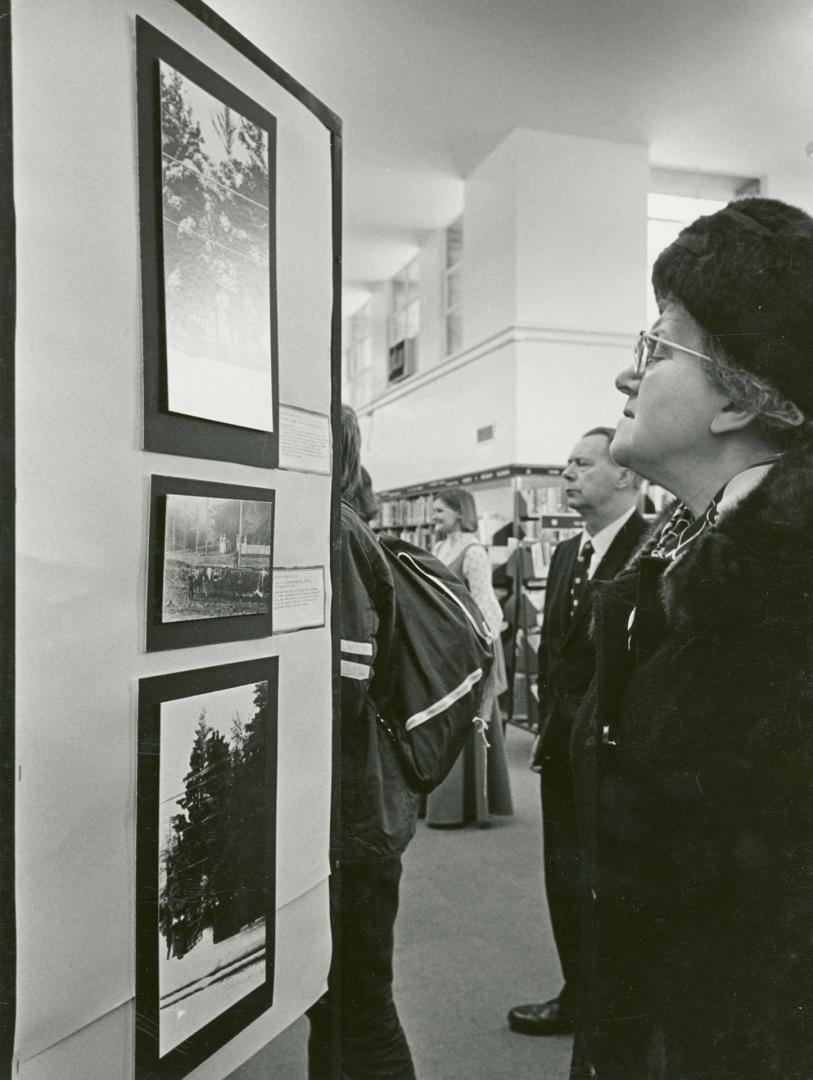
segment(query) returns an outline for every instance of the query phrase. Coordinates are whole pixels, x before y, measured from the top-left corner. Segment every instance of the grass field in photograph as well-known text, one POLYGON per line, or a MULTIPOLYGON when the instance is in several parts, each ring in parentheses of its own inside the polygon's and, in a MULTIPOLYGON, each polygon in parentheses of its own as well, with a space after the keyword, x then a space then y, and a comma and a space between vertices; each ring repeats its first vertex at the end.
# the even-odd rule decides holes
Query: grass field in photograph
POLYGON ((207 618, 225 617, 249 614, 266 614, 270 611, 271 595, 271 579, 268 570, 268 556, 257 554, 241 555, 239 568, 235 567, 235 552, 221 554, 186 551, 177 551, 166 554, 163 593, 163 620, 167 622, 207 618))

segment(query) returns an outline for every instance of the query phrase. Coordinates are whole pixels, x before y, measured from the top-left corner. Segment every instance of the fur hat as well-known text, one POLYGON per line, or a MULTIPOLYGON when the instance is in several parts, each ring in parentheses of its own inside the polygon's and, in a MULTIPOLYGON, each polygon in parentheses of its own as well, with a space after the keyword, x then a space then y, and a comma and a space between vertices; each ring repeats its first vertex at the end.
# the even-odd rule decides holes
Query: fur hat
POLYGON ((715 338, 729 360, 774 386, 809 417, 813 416, 813 219, 802 210, 773 199, 755 197, 733 201, 712 215, 702 216, 683 230, 675 241, 660 254, 654 265, 652 279, 656 296, 677 300, 711 337, 715 338))

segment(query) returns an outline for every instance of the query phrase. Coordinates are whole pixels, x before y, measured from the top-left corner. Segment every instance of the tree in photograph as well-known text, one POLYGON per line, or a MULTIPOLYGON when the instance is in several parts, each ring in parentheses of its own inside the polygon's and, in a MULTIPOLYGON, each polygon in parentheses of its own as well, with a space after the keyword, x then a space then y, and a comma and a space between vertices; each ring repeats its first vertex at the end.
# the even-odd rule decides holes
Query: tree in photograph
POLYGON ((256 685, 254 699, 255 712, 251 719, 243 725, 239 756, 233 758, 232 792, 234 800, 231 822, 233 830, 230 844, 235 872, 236 889, 233 898, 233 932, 264 915, 266 906, 265 893, 266 801, 266 780, 268 712, 268 683, 262 682, 256 685))
POLYGON ((182 956, 200 940, 204 929, 211 927, 216 934, 221 921, 227 917, 232 890, 229 844, 229 825, 231 770, 229 744, 223 736, 207 724, 205 710, 200 715, 189 760, 189 771, 184 778, 185 793, 176 800, 183 813, 172 817, 173 842, 163 852, 165 881, 159 903, 159 922, 173 955, 182 956))
POLYGON ((269 293, 269 182, 267 133, 240 114, 224 106, 214 116, 214 125, 221 142, 213 174, 219 186, 220 203, 218 220, 219 242, 222 246, 223 258, 219 279, 220 289, 219 300, 224 332, 231 344, 240 348, 242 364, 253 359, 257 367, 267 363, 270 344, 269 293))
POLYGON ((233 717, 229 740, 207 723, 205 709, 199 716, 182 793, 175 800, 183 812, 172 816, 161 854, 161 886, 159 898, 159 929, 166 942, 167 957, 182 957, 194 947, 209 927, 215 944, 265 915, 266 775, 266 737, 269 707, 267 682, 255 686, 253 717, 245 723, 237 712, 233 717))
POLYGON ((210 328, 211 284, 210 254, 214 237, 213 223, 217 216, 211 181, 211 164, 200 122, 188 97, 186 81, 182 74, 161 63, 162 200, 163 204, 164 273, 167 301, 167 326, 170 344, 193 355, 206 353, 206 338, 210 328))

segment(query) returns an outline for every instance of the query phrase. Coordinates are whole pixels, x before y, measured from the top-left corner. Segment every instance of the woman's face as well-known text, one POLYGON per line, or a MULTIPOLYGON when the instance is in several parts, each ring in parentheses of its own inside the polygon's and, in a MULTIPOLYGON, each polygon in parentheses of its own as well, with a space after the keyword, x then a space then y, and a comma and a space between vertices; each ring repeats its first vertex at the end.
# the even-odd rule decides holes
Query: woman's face
POLYGON ((459 527, 461 515, 440 499, 435 499, 433 504, 432 513, 432 522, 435 532, 441 535, 447 535, 459 527))
MULTIPOLYGON (((628 397, 611 446, 612 456, 617 463, 631 468, 647 478, 667 486, 688 464, 716 451, 710 427, 712 419, 729 401, 711 382, 701 359, 670 346, 658 344, 648 366, 642 374, 636 374, 632 365, 616 377, 616 387, 628 397)), ((652 334, 700 353, 708 354, 708 344, 702 328, 679 304, 669 301, 663 307, 660 316, 651 329, 652 334)))

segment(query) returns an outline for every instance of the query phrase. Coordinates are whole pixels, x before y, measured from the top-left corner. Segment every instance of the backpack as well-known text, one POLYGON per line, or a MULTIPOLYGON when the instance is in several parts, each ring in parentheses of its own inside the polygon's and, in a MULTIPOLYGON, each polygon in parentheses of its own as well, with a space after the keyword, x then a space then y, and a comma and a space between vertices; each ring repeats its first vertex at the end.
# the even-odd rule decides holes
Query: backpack
POLYGON ((370 688, 381 722, 396 745, 405 778, 414 791, 429 793, 446 777, 470 735, 485 726, 478 714, 483 691, 494 658, 491 634, 480 611, 463 582, 437 558, 421 548, 400 539, 384 536, 378 538, 394 580, 396 604, 395 635, 389 661, 380 677, 376 675, 370 688))

